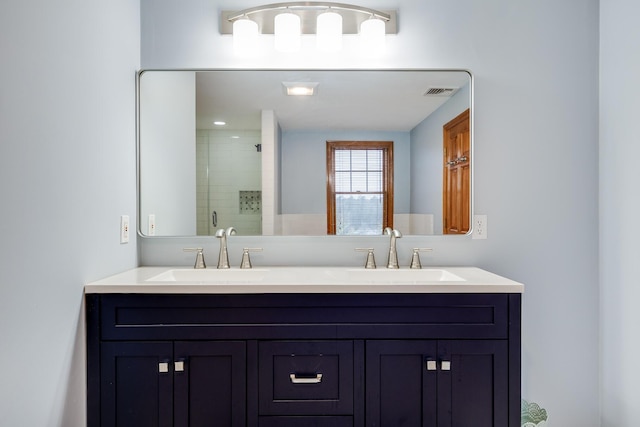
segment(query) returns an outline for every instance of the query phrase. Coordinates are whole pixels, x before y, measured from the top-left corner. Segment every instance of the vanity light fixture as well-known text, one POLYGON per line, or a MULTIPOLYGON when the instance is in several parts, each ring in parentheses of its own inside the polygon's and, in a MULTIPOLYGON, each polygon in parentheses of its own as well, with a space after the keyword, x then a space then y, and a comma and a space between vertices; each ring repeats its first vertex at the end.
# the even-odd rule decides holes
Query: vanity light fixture
POLYGON ((372 15, 370 18, 362 22, 360 28, 360 38, 361 48, 364 54, 368 55, 372 55, 385 48, 385 25, 384 21, 372 15))
POLYGON ((291 12, 277 14, 274 21, 274 33, 275 37, 274 42, 274 46, 277 51, 288 53, 295 52, 299 50, 301 46, 301 22, 299 16, 291 12))
POLYGON ((316 24, 317 32, 316 44, 319 50, 327 52, 338 52, 342 47, 342 33, 343 19, 341 15, 328 9, 327 11, 320 14, 317 17, 316 24))
POLYGON ((397 34, 397 17, 395 11, 382 11, 345 3, 323 2, 284 2, 264 5, 238 11, 222 11, 220 25, 220 34, 233 34, 235 51, 239 54, 245 53, 257 44, 257 34, 274 34, 274 45, 276 50, 283 52, 294 52, 300 49, 302 34, 316 34, 316 46, 319 51, 335 52, 341 49, 343 34, 360 34, 362 50, 368 53, 381 51, 384 46, 385 34, 397 34))
POLYGON ((233 44, 234 52, 242 56, 251 56, 254 51, 255 51, 259 36, 258 24, 254 21, 246 17, 244 17, 233 21, 233 44))

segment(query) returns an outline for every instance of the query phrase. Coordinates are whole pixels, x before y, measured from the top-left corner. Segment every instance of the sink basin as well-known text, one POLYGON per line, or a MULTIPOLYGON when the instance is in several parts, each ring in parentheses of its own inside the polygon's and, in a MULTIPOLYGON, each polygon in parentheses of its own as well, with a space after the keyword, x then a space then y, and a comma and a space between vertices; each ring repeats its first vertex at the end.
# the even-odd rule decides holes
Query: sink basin
POLYGON ((233 282, 237 283, 258 282, 263 280, 268 270, 264 269, 191 269, 171 269, 150 278, 146 281, 155 282, 191 282, 214 283, 226 283, 233 282))
POLYGON ((430 268, 418 269, 374 269, 335 267, 271 267, 273 268, 232 269, 204 269, 182 268, 169 269, 145 280, 149 282, 172 282, 210 284, 226 284, 233 283, 238 284, 283 285, 318 285, 356 285, 379 284, 421 284, 455 282, 465 282, 465 279, 445 269, 430 268))
POLYGON ((374 283, 418 283, 441 282, 458 282, 466 280, 444 269, 435 269, 425 268, 423 269, 350 269, 347 273, 348 279, 355 282, 374 283))

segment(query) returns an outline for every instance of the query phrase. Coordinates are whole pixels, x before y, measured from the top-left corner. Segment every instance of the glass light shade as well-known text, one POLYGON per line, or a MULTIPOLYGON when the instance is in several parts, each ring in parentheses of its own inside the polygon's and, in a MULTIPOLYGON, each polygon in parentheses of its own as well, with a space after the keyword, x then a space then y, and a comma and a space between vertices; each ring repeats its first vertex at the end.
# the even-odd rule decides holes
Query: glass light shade
POLYGON ((235 54, 244 55, 250 55, 256 51, 257 47, 259 32, 257 23, 247 18, 242 18, 233 22, 233 46, 235 54))
POLYGON ((374 54, 383 50, 385 46, 385 24, 383 20, 376 18, 372 18, 362 22, 360 28, 360 41, 362 50, 368 54, 374 54))
POLYGON ((318 49, 327 52, 335 52, 340 50, 342 46, 342 17, 340 14, 333 12, 325 12, 317 16, 316 42, 318 49))
POLYGON ((275 48, 277 51, 284 52, 295 52, 299 50, 301 46, 301 25, 299 16, 289 12, 276 15, 274 22, 275 48))

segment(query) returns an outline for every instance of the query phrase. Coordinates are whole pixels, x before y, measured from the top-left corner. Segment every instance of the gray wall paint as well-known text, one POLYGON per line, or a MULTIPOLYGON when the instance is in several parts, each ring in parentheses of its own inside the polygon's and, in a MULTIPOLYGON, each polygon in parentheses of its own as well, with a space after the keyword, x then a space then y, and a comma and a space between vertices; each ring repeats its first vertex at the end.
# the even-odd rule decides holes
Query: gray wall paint
MULTIPOLYGON (((489 239, 426 237, 405 237, 399 241, 400 258, 408 263, 411 246, 432 246, 435 252, 424 258, 424 264, 475 265, 526 283, 523 311, 523 397, 537 402, 548 410, 551 424, 558 426, 595 426, 599 424, 598 373, 598 202, 598 0, 528 0, 518 1, 378 0, 366 3, 371 7, 398 9, 401 31, 388 39, 386 54, 379 58, 360 59, 348 38, 344 52, 332 56, 315 53, 312 39, 302 41, 308 49, 296 55, 275 54, 265 39, 261 59, 239 59, 233 56, 230 37, 219 36, 217 18, 220 9, 237 9, 237 1, 187 0, 142 0, 142 43, 141 58, 143 67, 192 67, 359 68, 380 67, 403 68, 468 68, 475 75, 475 211, 489 216, 489 239)), ((254 264, 324 263, 358 265, 364 260, 353 248, 368 245, 383 253, 387 243, 382 237, 329 237, 307 238, 286 237, 238 238, 229 240, 232 263, 239 263, 242 246, 259 245, 265 251, 255 255, 254 264)), ((202 244, 211 260, 218 251, 215 239, 200 239, 140 240, 142 264, 192 264, 192 259, 181 252, 182 246, 202 244)), ((252 7, 261 2, 249 1, 241 6, 252 7)))
POLYGON ((81 308, 84 283, 137 266, 135 233, 131 234, 132 241, 126 245, 119 244, 119 217, 128 213, 135 231, 135 71, 139 64, 139 4, 135 1, 80 2, 40 0, 3 0, 0 4, 0 124, 0 334, 2 377, 0 384, 0 426, 83 426, 86 418, 84 321, 81 308))
POLYGON ((638 242, 640 235, 638 216, 640 209, 640 170, 637 166, 640 150, 638 142, 637 117, 640 110, 640 83, 637 78, 640 73, 639 28, 636 21, 640 13, 640 2, 601 0, 600 5, 600 249, 601 270, 600 274, 601 298, 601 394, 603 427, 636 426, 640 419, 640 408, 637 397, 637 389, 640 382, 640 366, 636 360, 640 350, 640 336, 638 332, 640 313, 638 309, 640 268, 638 242))
POLYGON ((410 147, 409 132, 355 131, 325 131, 282 131, 281 167, 282 205, 282 214, 326 214, 326 142, 331 140, 386 141, 394 141, 394 213, 409 213, 410 167, 410 147))

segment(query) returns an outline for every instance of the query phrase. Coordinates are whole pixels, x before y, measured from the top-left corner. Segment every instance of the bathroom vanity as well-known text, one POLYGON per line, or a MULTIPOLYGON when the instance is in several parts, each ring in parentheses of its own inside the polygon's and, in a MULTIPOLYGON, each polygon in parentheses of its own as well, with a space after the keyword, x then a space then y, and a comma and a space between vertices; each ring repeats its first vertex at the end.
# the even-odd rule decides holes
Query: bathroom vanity
POLYGON ((406 426, 472 426, 515 427, 520 425, 520 318, 522 285, 476 268, 457 268, 392 271, 318 267, 241 270, 196 270, 146 267, 136 269, 86 285, 88 396, 88 426, 239 426, 281 427, 406 426))

